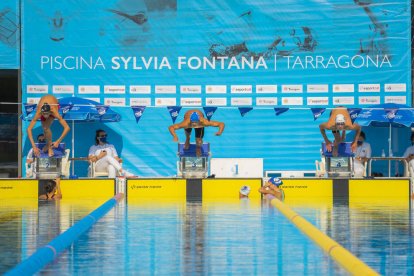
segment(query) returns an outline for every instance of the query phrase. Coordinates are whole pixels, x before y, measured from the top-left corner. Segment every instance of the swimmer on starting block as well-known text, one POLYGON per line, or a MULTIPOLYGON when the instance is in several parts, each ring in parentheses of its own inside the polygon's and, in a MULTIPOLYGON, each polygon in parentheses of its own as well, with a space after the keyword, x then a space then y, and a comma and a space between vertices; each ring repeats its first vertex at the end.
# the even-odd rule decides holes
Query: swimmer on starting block
POLYGON ((357 143, 359 136, 361 132, 361 127, 356 123, 352 124, 352 121, 348 112, 345 107, 338 107, 333 109, 331 113, 330 117, 328 121, 319 125, 320 130, 326 144, 327 151, 331 153, 333 145, 334 147, 338 143, 333 144, 327 137, 326 130, 331 130, 334 134, 336 140, 334 141, 343 140, 344 134, 340 135, 342 138, 337 140, 340 131, 355 130, 356 134, 354 140, 351 145, 352 151, 355 152, 357 148, 357 143))
POLYGON ((186 140, 185 144, 184 149, 189 149, 190 143, 190 136, 193 128, 195 129, 196 143, 197 146, 196 151, 197 155, 201 155, 201 147, 203 143, 204 127, 214 126, 219 128, 218 132, 214 135, 220 136, 224 129, 224 123, 215 121, 210 121, 206 119, 201 111, 193 109, 195 110, 190 110, 186 112, 184 116, 184 120, 180 123, 174 124, 169 127, 169 130, 175 142, 178 142, 178 137, 176 134, 175 130, 184 128, 185 130, 186 140))
POLYGON ((58 147, 61 142, 70 130, 70 128, 67 123, 60 115, 58 111, 59 109, 59 104, 57 99, 52 95, 46 95, 42 97, 37 105, 36 113, 33 118, 27 129, 27 133, 33 149, 33 154, 36 156, 40 156, 40 150, 36 146, 33 137, 32 131, 38 119, 40 119, 46 140, 46 146, 42 149, 44 152, 48 152, 49 157, 54 156, 53 149, 58 147), (52 142, 52 133, 50 128, 55 118, 57 119, 64 129, 60 137, 54 142, 52 142))

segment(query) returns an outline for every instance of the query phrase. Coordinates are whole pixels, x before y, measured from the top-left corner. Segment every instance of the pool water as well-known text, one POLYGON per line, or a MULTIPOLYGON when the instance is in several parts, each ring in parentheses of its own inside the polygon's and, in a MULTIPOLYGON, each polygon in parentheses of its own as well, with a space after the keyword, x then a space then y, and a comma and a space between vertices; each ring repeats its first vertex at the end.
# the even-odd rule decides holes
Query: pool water
MULTIPOLYGON (((281 213, 267 202, 244 200, 233 200, 222 202, 178 202, 174 200, 157 200, 148 202, 136 201, 122 202, 100 220, 72 246, 39 273, 68 275, 77 274, 119 274, 156 275, 162 274, 265 275, 347 275, 346 271, 340 267, 284 217, 281 213)), ((382 203, 377 205, 356 203, 338 204, 324 203, 317 204, 289 203, 292 208, 377 271, 384 275, 411 275, 413 270, 413 235, 412 212, 406 204, 382 203)), ((44 245, 106 201, 106 200, 63 200, 59 201, 41 202, 14 202, 2 203, 0 207, 0 273, 4 273, 32 254, 39 247, 44 245)))

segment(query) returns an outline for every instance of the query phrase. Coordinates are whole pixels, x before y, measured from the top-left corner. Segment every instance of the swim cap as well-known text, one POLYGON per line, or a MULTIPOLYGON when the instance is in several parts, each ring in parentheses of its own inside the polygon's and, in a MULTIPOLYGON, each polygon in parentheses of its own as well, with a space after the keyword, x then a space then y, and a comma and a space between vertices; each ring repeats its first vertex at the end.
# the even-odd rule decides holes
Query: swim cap
POLYGON ((344 115, 340 114, 338 114, 335 119, 335 123, 345 123, 345 119, 344 115))
POLYGON ((283 184, 283 181, 280 179, 276 177, 272 177, 267 181, 278 187, 283 184))
POLYGON ((250 187, 248 186, 242 186, 240 189, 240 194, 247 196, 249 195, 250 191, 250 187))
POLYGON ((190 117, 190 121, 193 122, 199 122, 200 120, 199 114, 197 112, 193 112, 190 117))
POLYGON ((41 108, 41 112, 50 112, 51 109, 49 104, 48 103, 44 103, 42 107, 41 108))

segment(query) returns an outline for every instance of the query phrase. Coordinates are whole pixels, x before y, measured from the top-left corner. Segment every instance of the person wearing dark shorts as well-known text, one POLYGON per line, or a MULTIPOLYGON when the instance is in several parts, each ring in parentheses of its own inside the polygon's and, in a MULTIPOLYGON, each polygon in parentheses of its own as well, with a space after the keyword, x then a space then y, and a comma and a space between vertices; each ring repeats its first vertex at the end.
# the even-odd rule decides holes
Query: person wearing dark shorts
POLYGON ((218 127, 219 129, 216 135, 219 136, 221 135, 224 129, 224 123, 215 121, 210 121, 206 119, 201 111, 193 109, 186 112, 184 116, 184 120, 180 123, 174 124, 169 127, 170 132, 173 137, 173 141, 178 142, 178 137, 175 130, 184 128, 186 136, 186 140, 184 148, 188 149, 190 145, 190 138, 193 127, 195 130, 196 141, 197 149, 197 153, 200 154, 201 152, 201 147, 203 143, 204 133, 204 128, 211 126, 218 127))

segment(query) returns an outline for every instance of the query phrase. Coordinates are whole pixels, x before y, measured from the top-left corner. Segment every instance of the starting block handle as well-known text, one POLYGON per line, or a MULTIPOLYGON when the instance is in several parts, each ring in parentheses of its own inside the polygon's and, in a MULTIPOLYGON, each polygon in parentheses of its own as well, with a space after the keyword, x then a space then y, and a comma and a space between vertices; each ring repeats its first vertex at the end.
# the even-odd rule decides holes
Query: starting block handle
MULTIPOLYGON (((197 145, 194 143, 190 143, 190 145, 189 149, 184 149, 185 144, 183 143, 179 143, 178 146, 178 155, 181 157, 197 157, 196 151, 197 145)), ((210 144, 208 143, 203 143, 201 146, 201 157, 208 157, 210 154, 210 144)))
MULTIPOLYGON (((53 149, 54 155, 53 157, 56 158, 63 158, 65 155, 65 143, 60 143, 58 147, 53 149)), ((46 144, 47 143, 35 143, 36 147, 40 149, 40 154, 39 158, 49 158, 48 152, 43 152, 43 150, 42 150, 46 144)))

